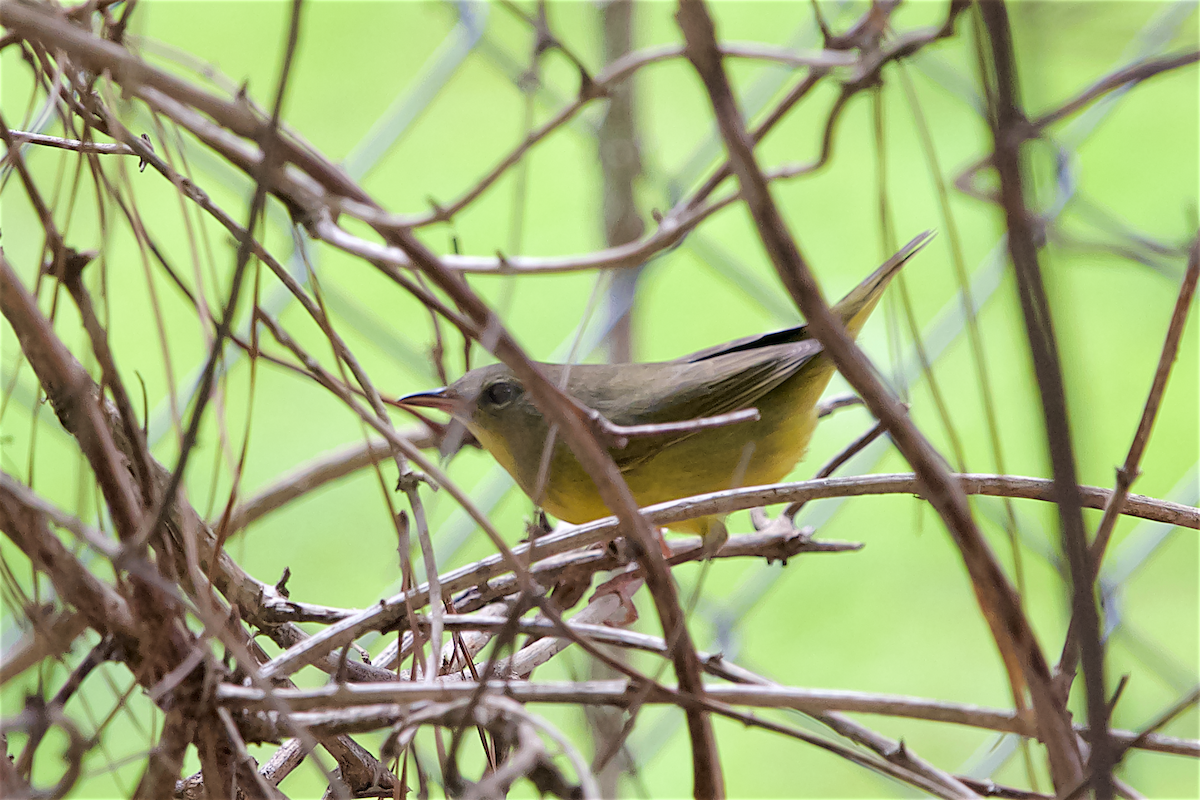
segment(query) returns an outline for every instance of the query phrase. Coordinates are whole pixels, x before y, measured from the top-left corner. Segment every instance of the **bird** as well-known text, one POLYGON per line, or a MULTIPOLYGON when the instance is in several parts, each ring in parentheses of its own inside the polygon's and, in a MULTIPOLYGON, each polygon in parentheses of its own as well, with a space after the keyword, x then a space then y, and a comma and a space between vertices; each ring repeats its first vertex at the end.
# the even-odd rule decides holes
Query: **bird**
MULTIPOLYGON (((566 365, 534 362, 550 382, 615 426, 657 425, 703 420, 749 409, 756 410, 724 425, 674 425, 669 432, 621 437, 607 448, 638 504, 642 507, 714 491, 780 482, 804 456, 817 423, 819 400, 837 368, 805 325, 734 340, 664 362, 566 365)), ((568 523, 581 524, 611 515, 589 474, 550 425, 510 368, 499 363, 472 369, 446 387, 406 395, 395 402, 401 407, 437 409, 459 420, 541 509, 568 523)), ((927 234, 912 241, 830 308, 852 338, 856 337, 897 271, 929 240, 927 234)), ((706 515, 668 525, 673 531, 700 535, 705 556, 714 555, 729 537, 722 515, 706 515)))

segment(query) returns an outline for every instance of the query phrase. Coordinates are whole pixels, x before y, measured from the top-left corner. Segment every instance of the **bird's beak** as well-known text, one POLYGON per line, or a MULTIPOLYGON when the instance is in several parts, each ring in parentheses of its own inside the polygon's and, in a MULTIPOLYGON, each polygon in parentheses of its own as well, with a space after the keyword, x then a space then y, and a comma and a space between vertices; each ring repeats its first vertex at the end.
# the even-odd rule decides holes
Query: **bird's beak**
POLYGON ((401 406, 425 408, 431 408, 453 414, 462 404, 458 397, 451 393, 448 387, 437 389, 415 393, 398 398, 396 403, 401 406))

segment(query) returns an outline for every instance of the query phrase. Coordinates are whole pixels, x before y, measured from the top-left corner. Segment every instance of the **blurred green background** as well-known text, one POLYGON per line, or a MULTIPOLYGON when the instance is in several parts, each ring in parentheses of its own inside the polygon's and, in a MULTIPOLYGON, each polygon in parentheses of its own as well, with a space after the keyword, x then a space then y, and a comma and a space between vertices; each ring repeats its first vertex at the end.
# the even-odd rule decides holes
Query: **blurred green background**
MULTIPOLYGON (((1193 66, 1117 94, 1050 130, 1070 180, 1056 183, 1053 146, 1030 148, 1038 206, 1055 217, 1042 261, 1064 365, 1080 481, 1108 488, 1129 444, 1151 380, 1182 273, 1182 257, 1154 252, 1144 241, 1180 246, 1195 233, 1200 165, 1200 89, 1193 66)), ((714 563, 692 624, 697 644, 784 684, 903 694, 1009 708, 1007 681, 959 557, 937 516, 912 497, 810 503, 801 519, 823 538, 864 542, 861 553, 799 557, 786 567, 747 562, 714 563)), ((500 4, 323 1, 308 3, 284 119, 312 144, 347 167, 388 210, 410 214, 459 197, 525 134, 526 98, 515 79, 529 67, 534 33, 500 4)), ((1126 519, 1119 523, 1104 576, 1110 684, 1129 675, 1113 725, 1137 730, 1195 685, 1200 665, 1197 532, 1126 519)), ((800 320, 775 276, 743 208, 716 214, 677 249, 650 262, 637 284, 633 329, 635 359, 664 358, 800 320)), ((399 588, 395 535, 376 477, 365 470, 263 519, 226 546, 249 573, 272 584, 288 566, 293 599, 363 608, 399 588)), ((995 472, 971 351, 962 332, 949 240, 908 101, 894 66, 884 73, 886 197, 901 242, 930 227, 940 234, 905 270, 906 285, 969 470, 995 472)), ((601 176, 595 139, 604 103, 594 102, 453 221, 420 232, 437 252, 546 255, 582 253, 603 247, 601 176)), ((103 230, 86 177, 66 226, 72 247, 102 249, 112 345, 128 385, 145 382, 156 457, 170 465, 177 454, 169 391, 185 406, 207 346, 194 309, 140 253, 126 223, 113 215, 103 230)), ((1031 114, 1045 112, 1137 57, 1198 47, 1196 3, 1024 2, 1011 7, 1024 101, 1031 114)), ((837 127, 831 163, 815 175, 774 184, 773 193, 829 297, 841 296, 890 253, 880 231, 876 144, 870 97, 853 99, 837 127)), ((996 208, 952 191, 951 203, 975 293, 1008 472, 1048 477, 1044 430, 1012 279, 1001 260, 1003 218, 996 208)), ((263 105, 273 97, 290 6, 283 2, 144 2, 130 24, 145 58, 195 80, 180 53, 219 70, 227 92, 244 83, 263 105)), ((252 419, 243 497, 304 462, 364 435, 358 420, 313 384, 261 362, 252 392, 247 361, 235 354, 221 383, 220 406, 235 455, 249 414, 252 419)), ((382 391, 394 396, 434 385, 429 316, 421 306, 366 265, 326 246, 307 244, 336 327, 382 391)), ((723 154, 704 90, 687 61, 676 59, 642 69, 634 80, 643 169, 637 197, 647 225, 711 172, 723 154)), ((912 791, 801 742, 716 721, 730 797, 906 796, 912 791)), ((47 408, 34 408, 35 383, 6 324, 3 335, 3 469, 82 518, 94 520, 96 496, 76 448, 47 408)), ((471 276, 534 358, 562 358, 581 324, 591 345, 607 324, 605 303, 588 316, 589 297, 609 291, 609 275, 471 276)), ((947 181, 989 150, 967 17, 956 37, 924 51, 907 66, 947 181)), ((1191 321, 1134 491, 1196 505, 1200 443, 1198 327, 1191 321)), ((169 183, 121 165, 146 226, 190 279, 194 261, 184 214, 202 239, 198 265, 210 303, 225 295, 234 260, 233 240, 180 201, 169 183)), ((979 730, 879 717, 861 719, 944 769, 1025 786, 1025 769, 1011 741, 979 730)), ((1049 657, 1056 661, 1069 612, 1053 506, 1016 503, 1030 616, 1049 657)), ((159 716, 137 688, 89 756, 80 798, 131 794, 159 716)), ((621 785, 626 796, 675 797, 690 792, 690 764, 680 712, 647 708, 629 743, 639 769, 621 785)), ((913 418, 944 453, 951 448, 893 296, 860 340, 886 375, 907 377, 913 418)), ((727 2, 712 5, 721 38, 809 48, 820 45, 809 3, 727 2)), ((486 454, 467 449, 447 467, 516 542, 532 507, 486 454)), ((827 84, 800 105, 758 150, 765 167, 813 159, 835 91, 827 84)), ((1118 774, 1149 797, 1200 797, 1195 760, 1134 752, 1118 774)), ((191 501, 209 518, 221 513, 232 473, 212 414, 186 478, 191 501)), ((488 555, 490 546, 444 492, 427 496, 441 571, 488 555)), ((41 243, 38 224, 18 183, 10 177, 0 200, 6 257, 32 282, 41 243)), ((591 2, 550 3, 550 27, 595 73, 603 64, 601 10, 591 2)), ((730 61, 730 75, 751 120, 792 86, 798 71, 761 62, 730 61)), ((242 221, 253 187, 191 141, 183 150, 201 188, 242 221)), ((553 50, 541 59, 533 119, 541 123, 575 96, 579 75, 553 50)), ((823 422, 794 478, 802 480, 873 421, 857 408, 823 422)), ((9 126, 29 125, 31 75, 12 47, 0 53, 0 101, 9 126)), ((66 709, 87 731, 102 723, 132 680, 115 666, 66 709)), ((264 270, 260 300, 314 353, 332 365, 317 329, 264 270)), ((651 2, 635 9, 634 47, 681 42, 671 3, 651 2)), ((62 222, 75 156, 31 147, 25 156, 48 197, 59 184, 62 222)), ((61 665, 8 684, 0 697, 9 716, 43 680, 52 693, 67 674, 61 665)), ((981 498, 972 503, 1001 560, 1011 567, 1001 503, 981 498)), ((843 472, 907 472, 894 448, 878 442, 843 472)), ((898 30, 942 22, 944 3, 907 3, 893 18, 898 30)), ((264 238, 281 259, 294 250, 287 216, 273 203, 264 238)), ((586 677, 586 659, 569 651, 535 673, 535 679, 586 677)), ((77 355, 88 352, 73 307, 58 303, 58 331, 77 355)), ((322 777, 306 764, 280 787, 293 798, 319 795, 322 777)), ((587 725, 575 708, 536 708, 578 742, 587 725)), ((124 102, 129 127, 173 151, 142 108, 124 102)), ((864 3, 821 4, 836 29, 860 17, 864 3)), ((1195 739, 1200 720, 1194 707, 1165 729, 1195 739)), ((5 539, 0 554, 26 580, 28 564, 5 539)), ((456 333, 448 342, 451 378, 464 367, 456 333)), ((19 635, 13 607, 5 603, 4 645, 19 635)), ((657 632, 657 620, 643 593, 641 629, 657 632)), ((686 595, 699 571, 690 565, 675 572, 686 595)), ((730 518, 733 533, 750 530, 745 513, 730 518)), ((297 677, 306 686, 324 682, 314 671, 297 677)))

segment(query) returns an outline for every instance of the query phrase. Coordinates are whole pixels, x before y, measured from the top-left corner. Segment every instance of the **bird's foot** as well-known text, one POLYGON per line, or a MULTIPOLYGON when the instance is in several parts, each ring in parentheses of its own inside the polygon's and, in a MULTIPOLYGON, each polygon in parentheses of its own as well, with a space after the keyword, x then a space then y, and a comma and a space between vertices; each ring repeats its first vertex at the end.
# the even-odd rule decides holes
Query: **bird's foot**
POLYGON ((715 520, 710 522, 707 531, 701 534, 702 543, 701 560, 712 560, 729 539, 729 533, 723 521, 715 520))
POLYGON ((523 543, 528 542, 532 542, 541 537, 552 533, 553 529, 544 510, 537 508, 533 516, 525 521, 525 529, 526 537, 520 540, 523 543))

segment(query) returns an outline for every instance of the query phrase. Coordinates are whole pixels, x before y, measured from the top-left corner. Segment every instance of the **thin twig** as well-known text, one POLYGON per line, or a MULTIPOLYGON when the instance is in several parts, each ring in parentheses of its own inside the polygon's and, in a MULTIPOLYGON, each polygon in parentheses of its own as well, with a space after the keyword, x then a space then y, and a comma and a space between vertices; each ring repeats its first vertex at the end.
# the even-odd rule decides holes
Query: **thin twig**
MULTIPOLYGON (((1062 374, 1051 316, 1040 269, 1032 219, 1025 203, 1025 178, 1020 149, 1030 132, 1020 102, 1011 34, 1006 6, 999 1, 976 6, 988 39, 990 61, 984 66, 983 37, 979 38, 979 57, 985 86, 989 86, 989 121, 992 131, 995 165, 999 178, 1001 199, 1008 230, 1008 249, 1013 264, 1042 407, 1060 522, 1062 547, 1069 563, 1073 604, 1072 618, 1079 626, 1090 730, 1088 766, 1098 800, 1111 800, 1113 754, 1106 732, 1109 716, 1104 677, 1104 650, 1087 546, 1062 374)), ((1057 789, 1075 784, 1082 776, 1083 767, 1075 740, 1056 736, 1047 740, 1052 778, 1057 789)), ((1040 721, 1048 714, 1065 715, 1065 702, 1042 702, 1040 686, 1032 686, 1035 711, 1040 721)))
POLYGON ((1200 51, 1190 51, 1185 53, 1148 60, 1127 67, 1105 76, 1076 97, 1062 104, 1056 109, 1033 119, 1030 123, 1034 129, 1039 130, 1055 123, 1081 110, 1097 99, 1117 89, 1144 81, 1168 71, 1195 63, 1200 60, 1200 51))
POLYGON ((1177 356, 1188 313, 1200 276, 1200 235, 1194 241, 1189 251, 1187 268, 1171 318, 1158 364, 1144 408, 1124 464, 1117 471, 1116 486, 1106 506, 1092 543, 1089 555, 1093 572, 1097 572, 1123 504, 1128 496, 1130 487, 1140 474, 1139 466, 1155 421, 1172 367, 1177 356))
POLYGON ((70 150, 82 153, 95 154, 138 155, 133 149, 121 143, 99 143, 69 139, 38 133, 13 130, 9 132, 14 141, 61 149, 70 150))
MULTIPOLYGON (((372 439, 326 453, 304 464, 237 506, 228 523, 229 532, 231 536, 262 517, 324 486, 393 455, 393 449, 382 440, 372 439)), ((399 435, 412 441, 417 448, 424 449, 435 446, 435 438, 427 431, 401 431, 399 435)))
MULTIPOLYGON (((1200 236, 1189 251, 1188 265, 1172 315, 1154 378, 1136 431, 1124 464, 1117 469, 1116 485, 1104 508, 1104 512, 1088 552, 1088 559, 1094 578, 1098 575, 1104 555, 1122 509, 1127 501, 1130 487, 1140 474, 1139 466, 1151 432, 1173 363, 1177 356, 1180 341, 1200 273, 1200 236)), ((1061 687, 1065 690, 1073 680, 1079 655, 1077 624, 1072 620, 1066 635, 1056 673, 1061 687)))

